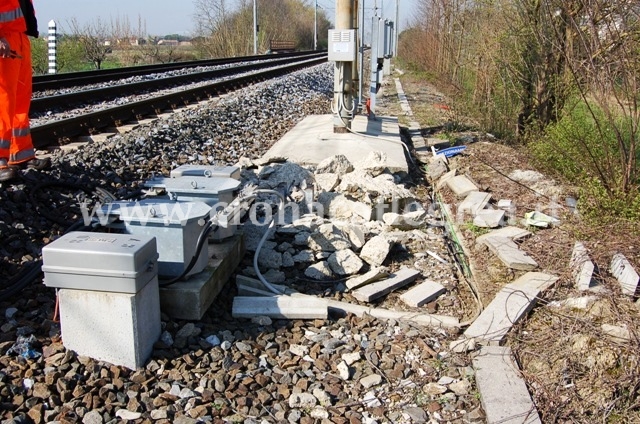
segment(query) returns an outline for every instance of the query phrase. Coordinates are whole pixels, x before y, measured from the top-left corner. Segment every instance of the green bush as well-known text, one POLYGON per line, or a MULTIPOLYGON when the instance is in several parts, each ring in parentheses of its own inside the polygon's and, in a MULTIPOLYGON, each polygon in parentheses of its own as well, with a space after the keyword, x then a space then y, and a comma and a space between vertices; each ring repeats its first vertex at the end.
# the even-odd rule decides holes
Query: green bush
MULTIPOLYGON (((640 219, 640 193, 637 181, 625 190, 623 186, 623 153, 619 140, 623 140, 628 150, 631 137, 638 137, 633 132, 632 119, 620 117, 609 119, 601 108, 583 101, 575 101, 566 108, 567 112, 555 123, 549 125, 543 133, 536 136, 530 135, 528 145, 539 165, 547 169, 558 173, 579 188, 581 211, 592 217, 616 216, 629 219, 640 219)), ((636 145, 636 157, 640 154, 636 145)))

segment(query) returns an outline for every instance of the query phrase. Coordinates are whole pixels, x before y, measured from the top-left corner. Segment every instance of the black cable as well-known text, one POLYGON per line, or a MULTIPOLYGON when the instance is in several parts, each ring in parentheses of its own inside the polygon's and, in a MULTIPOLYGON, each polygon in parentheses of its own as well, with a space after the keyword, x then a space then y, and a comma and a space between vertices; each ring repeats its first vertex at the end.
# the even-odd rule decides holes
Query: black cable
POLYGON ((196 264, 202 250, 204 246, 208 239, 209 233, 218 227, 213 225, 212 221, 208 221, 205 225, 199 235, 196 246, 196 249, 192 258, 187 266, 182 273, 178 276, 168 280, 160 278, 160 287, 167 287, 174 284, 186 276, 196 264))

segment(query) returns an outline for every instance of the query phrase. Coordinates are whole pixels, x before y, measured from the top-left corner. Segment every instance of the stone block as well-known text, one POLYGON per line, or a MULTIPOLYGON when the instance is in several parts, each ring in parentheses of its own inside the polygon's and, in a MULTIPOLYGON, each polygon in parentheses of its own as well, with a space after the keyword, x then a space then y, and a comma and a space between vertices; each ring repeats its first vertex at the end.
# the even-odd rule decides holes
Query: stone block
POLYGON ((136 294, 68 289, 61 289, 57 292, 59 297, 61 329, 64 346, 78 354, 133 369, 143 367, 153 349, 153 345, 160 336, 161 328, 158 281, 155 277, 136 294))
POLYGON ((470 194, 471 192, 480 190, 478 188, 470 179, 463 175, 459 175, 451 178, 447 180, 447 185, 458 198, 463 198, 470 194))
POLYGON ((370 302, 412 282, 420 275, 420 272, 414 269, 407 268, 403 268, 398 271, 390 275, 388 279, 366 285, 356 290, 352 293, 355 298, 363 302, 370 302))
POLYGON ((189 320, 200 320, 231 276, 243 257, 245 252, 244 237, 243 233, 239 233, 221 243, 209 244, 209 263, 202 272, 191 276, 188 280, 178 282, 174 284, 160 289, 160 303, 162 311, 173 318, 189 320))
POLYGON ((610 268, 611 273, 618 281, 621 287, 623 295, 635 296, 640 281, 640 277, 631 264, 624 255, 619 253, 613 256, 610 268))
POLYGON ((517 322, 534 307, 540 293, 552 285, 558 278, 552 275, 538 272, 529 272, 503 288, 464 333, 464 337, 476 339, 479 343, 494 345, 501 344, 504 338, 513 325, 517 322))
POLYGON ((485 228, 497 228, 503 224, 504 220, 505 211, 501 210, 494 210, 484 209, 479 211, 478 211, 473 221, 474 225, 485 228))
POLYGON ((491 194, 484 192, 474 191, 469 193, 465 198, 460 204, 458 208, 458 213, 468 214, 475 218, 477 213, 481 210, 485 208, 491 199, 491 194))
POLYGON ((474 358, 473 365, 476 372, 476 384, 481 396, 481 402, 486 415, 486 423, 491 424, 542 424, 539 416, 520 371, 513 358, 509 347, 491 346, 485 346, 480 351, 479 355, 474 358))
POLYGON ((447 290, 439 283, 431 281, 425 281, 400 296, 400 299, 409 306, 415 307, 419 307, 434 300, 447 290))
POLYGON ((507 267, 518 270, 530 271, 536 269, 539 265, 528 254, 520 249, 515 242, 508 238, 494 236, 486 239, 485 244, 507 267))

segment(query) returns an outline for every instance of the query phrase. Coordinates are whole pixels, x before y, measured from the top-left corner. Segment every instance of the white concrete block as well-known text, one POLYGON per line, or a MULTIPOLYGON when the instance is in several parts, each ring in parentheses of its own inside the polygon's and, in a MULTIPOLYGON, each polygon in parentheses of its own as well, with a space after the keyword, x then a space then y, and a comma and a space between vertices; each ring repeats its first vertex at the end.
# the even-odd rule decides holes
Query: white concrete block
POLYGON ((593 281, 594 264, 590 259, 586 247, 580 242, 576 242, 573 249, 570 264, 576 286, 581 291, 590 289, 592 285, 593 281))
POLYGON ((493 230, 487 234, 480 236, 476 239, 476 244, 484 244, 487 239, 495 236, 508 238, 515 241, 529 236, 532 234, 527 230, 513 226, 508 226, 495 230, 493 230))
POLYGON ((508 238, 495 236, 485 239, 485 243, 487 246, 507 267, 518 270, 530 271, 536 269, 539 265, 527 253, 520 249, 515 242, 508 238))
POLYGON ((409 306, 415 307, 419 307, 434 300, 447 290, 439 283, 431 281, 425 281, 400 296, 400 299, 409 306))
POLYGON ((613 256, 610 268, 611 274, 617 279, 620 284, 623 294, 631 296, 634 296, 640 282, 640 277, 639 275, 624 255, 619 253, 613 256))
POLYGON ((503 288, 464 333, 465 337, 474 339, 483 344, 501 344, 508 331, 524 316, 534 307, 540 293, 552 285, 558 278, 552 275, 538 272, 529 272, 503 288))
POLYGON ((392 274, 387 279, 369 284, 361 287, 353 291, 352 293, 355 298, 363 302, 370 302, 412 282, 420 275, 420 272, 414 269, 407 268, 403 268, 392 274))
POLYGON ((470 180, 466 176, 462 175, 458 175, 447 180, 447 184, 449 187, 457 197, 462 198, 466 197, 469 194, 474 191, 479 191, 478 187, 470 180))
POLYGON ((502 225, 504 221, 505 211, 503 210, 494 210, 484 209, 479 211, 478 211, 473 221, 474 225, 485 228, 496 228, 502 225))
POLYGON ((236 318, 251 318, 257 316, 266 316, 276 319, 326 319, 328 315, 327 303, 321 299, 310 297, 305 298, 282 295, 283 296, 261 297, 245 297, 235 296, 232 307, 232 316, 236 318))
POLYGON ((491 424, 541 424, 540 418, 518 367, 512 357, 510 347, 486 346, 481 349, 479 354, 473 361, 473 365, 476 372, 476 383, 481 396, 481 402, 486 414, 486 423, 491 424))
POLYGON ((160 336, 161 327, 158 279, 155 277, 136 294, 66 289, 60 289, 58 293, 60 309, 61 332, 64 346, 80 355, 135 369, 143 366, 153 350, 153 345, 160 336))
POLYGON ((491 198, 491 194, 486 192, 474 191, 469 193, 465 198, 460 204, 458 208, 458 212, 461 213, 469 214, 474 218, 478 212, 486 207, 489 202, 491 198))

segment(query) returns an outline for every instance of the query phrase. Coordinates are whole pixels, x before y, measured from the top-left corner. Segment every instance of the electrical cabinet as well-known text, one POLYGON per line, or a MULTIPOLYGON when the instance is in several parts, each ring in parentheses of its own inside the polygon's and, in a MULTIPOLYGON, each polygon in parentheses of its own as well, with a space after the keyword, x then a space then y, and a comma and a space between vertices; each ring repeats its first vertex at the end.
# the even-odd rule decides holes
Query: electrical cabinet
POLYGON ((328 39, 328 60, 333 61, 352 62, 356 60, 356 33, 355 29, 350 29, 348 30, 329 30, 328 39))

